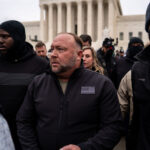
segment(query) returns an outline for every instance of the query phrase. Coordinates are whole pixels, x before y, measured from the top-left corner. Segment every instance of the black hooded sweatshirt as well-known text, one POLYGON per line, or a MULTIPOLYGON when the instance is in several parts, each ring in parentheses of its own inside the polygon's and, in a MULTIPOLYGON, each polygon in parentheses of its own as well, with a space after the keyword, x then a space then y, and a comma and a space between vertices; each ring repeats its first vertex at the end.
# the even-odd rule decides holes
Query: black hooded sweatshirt
MULTIPOLYGON (((132 80, 133 98, 133 113, 132 120, 129 131, 128 130, 126 150, 150 150, 150 118, 149 120, 150 112, 150 45, 148 46, 136 56, 137 61, 138 60, 133 66, 131 72, 132 70, 132 77, 131 75, 132 80)), ((146 15, 145 21, 146 19, 145 28, 145 29, 148 33, 149 34, 150 18, 150 2, 147 8, 146 15)))
MULTIPOLYGON (((12 48, 8 49, 6 55, 0 54, 0 105, 2 105, 3 113, 9 125, 11 132, 16 148, 16 150, 21 150, 18 140, 16 132, 16 114, 22 103, 26 92, 27 87, 30 82, 34 76, 44 72, 48 69, 49 69, 49 63, 45 60, 36 55, 36 54, 33 49, 33 48, 29 43, 25 42, 25 31, 24 27, 21 23, 17 21, 11 20, 0 24, 0 29, 2 29, 9 33, 12 38, 13 38, 14 42, 12 48)), ((3 43, 0 43, 0 46, 3 46, 3 43)))
POLYGON ((121 80, 124 76, 132 67, 132 66, 136 60, 135 55, 139 53, 139 52, 143 50, 144 46, 143 42, 140 38, 134 37, 133 36, 130 40, 130 42, 129 42, 127 51, 126 56, 121 58, 116 61, 116 67, 114 71, 114 81, 116 89, 118 89, 119 85, 121 80), (143 46, 132 46, 133 43, 139 43, 143 46))

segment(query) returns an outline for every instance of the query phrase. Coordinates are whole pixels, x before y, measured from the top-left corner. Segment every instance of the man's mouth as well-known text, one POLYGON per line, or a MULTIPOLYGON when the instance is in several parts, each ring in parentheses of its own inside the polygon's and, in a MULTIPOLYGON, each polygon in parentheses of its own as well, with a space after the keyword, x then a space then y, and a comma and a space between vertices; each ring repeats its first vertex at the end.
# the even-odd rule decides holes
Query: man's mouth
POLYGON ((6 47, 2 46, 0 46, 0 50, 6 50, 6 47))
POLYGON ((53 65, 58 65, 60 63, 56 62, 51 62, 51 65, 55 66, 53 65))

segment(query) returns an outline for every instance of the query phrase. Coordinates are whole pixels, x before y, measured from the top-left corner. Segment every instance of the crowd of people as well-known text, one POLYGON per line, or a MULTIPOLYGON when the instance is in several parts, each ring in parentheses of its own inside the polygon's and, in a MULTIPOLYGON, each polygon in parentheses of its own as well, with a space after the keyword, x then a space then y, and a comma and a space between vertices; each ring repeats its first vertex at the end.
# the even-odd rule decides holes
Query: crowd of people
MULTIPOLYGON (((59 33, 53 40, 48 51, 46 45, 41 41, 37 42, 34 48, 30 43, 26 42, 26 36, 25 29, 22 23, 14 20, 10 20, 0 24, 0 150, 112 150, 123 136, 126 143, 125 150, 150 150, 150 121, 147 119, 150 114, 150 104, 149 100, 150 94, 150 45, 144 47, 144 43, 139 37, 132 37, 129 42, 126 52, 121 48, 115 51, 115 46, 112 38, 105 38, 100 48, 96 51, 92 46, 92 39, 90 35, 84 34, 78 36, 72 33, 59 33)), ((147 8, 146 15, 145 29, 150 39, 150 3, 147 8)))

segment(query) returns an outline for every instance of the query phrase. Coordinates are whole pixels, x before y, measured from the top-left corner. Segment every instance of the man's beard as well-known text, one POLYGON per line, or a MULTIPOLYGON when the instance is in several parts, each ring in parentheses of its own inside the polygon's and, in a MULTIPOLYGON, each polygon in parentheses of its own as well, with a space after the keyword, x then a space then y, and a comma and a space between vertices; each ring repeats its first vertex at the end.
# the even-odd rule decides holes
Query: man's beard
POLYGON ((54 71, 52 66, 52 71, 57 74, 66 72, 70 70, 75 66, 76 62, 76 56, 74 55, 68 62, 67 64, 62 64, 55 70, 54 68, 54 71))

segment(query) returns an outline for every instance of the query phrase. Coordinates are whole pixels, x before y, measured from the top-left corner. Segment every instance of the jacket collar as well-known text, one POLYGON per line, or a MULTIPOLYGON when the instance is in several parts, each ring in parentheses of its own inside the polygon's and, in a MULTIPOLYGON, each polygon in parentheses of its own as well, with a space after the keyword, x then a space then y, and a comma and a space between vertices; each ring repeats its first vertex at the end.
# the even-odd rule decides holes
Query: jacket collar
MULTIPOLYGON (((80 76, 80 74, 84 68, 83 64, 83 60, 81 58, 81 62, 80 67, 75 70, 72 74, 70 78, 71 80, 71 78, 75 78, 79 76, 80 76)), ((47 73, 50 74, 55 78, 57 78, 57 75, 53 72, 52 71, 50 68, 48 71, 47 69, 47 73)))

